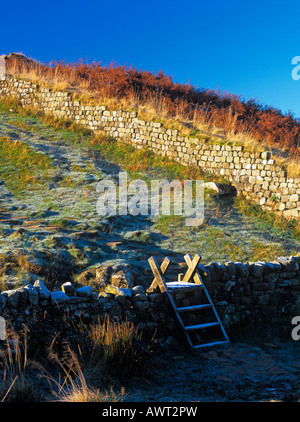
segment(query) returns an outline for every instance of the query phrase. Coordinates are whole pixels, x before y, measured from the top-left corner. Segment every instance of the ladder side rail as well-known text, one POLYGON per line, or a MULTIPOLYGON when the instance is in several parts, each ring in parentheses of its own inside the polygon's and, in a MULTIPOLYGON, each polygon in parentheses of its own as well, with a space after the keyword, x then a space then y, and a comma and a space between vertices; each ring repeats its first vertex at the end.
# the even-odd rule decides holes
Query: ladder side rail
MULTIPOLYGON (((228 335, 227 334, 224 328, 220 318, 211 299, 207 289, 197 269, 194 275, 194 279, 195 283, 200 284, 203 286, 205 293, 209 302, 211 306, 215 316, 217 320, 220 324, 220 327, 225 338, 229 341, 228 335)), ((190 254, 186 254, 185 257, 184 257, 188 265, 191 265, 192 261, 192 258, 190 254)))

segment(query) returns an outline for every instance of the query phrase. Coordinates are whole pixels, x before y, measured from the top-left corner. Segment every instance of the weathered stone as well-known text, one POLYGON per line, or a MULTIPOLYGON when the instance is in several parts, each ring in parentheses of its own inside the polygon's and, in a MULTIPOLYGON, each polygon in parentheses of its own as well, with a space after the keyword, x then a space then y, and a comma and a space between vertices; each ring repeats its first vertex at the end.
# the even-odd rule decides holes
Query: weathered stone
POLYGON ((130 271, 126 269, 120 269, 112 274, 110 280, 112 285, 119 287, 128 288, 132 286, 132 279, 133 279, 132 275, 130 271))
POLYGON ((124 295, 128 297, 131 297, 132 295, 132 293, 130 289, 122 288, 115 286, 111 285, 107 285, 105 289, 105 292, 108 293, 115 295, 124 295))
POLYGON ((34 286, 37 290, 39 294, 40 299, 42 300, 49 299, 50 295, 50 293, 48 289, 46 287, 41 280, 36 280, 34 284, 34 286))
POLYGON ((229 280, 229 276, 225 265, 219 262, 215 262, 214 265, 218 270, 218 277, 220 280, 221 281, 227 281, 229 280))
POLYGON ((134 302, 139 301, 146 301, 148 300, 148 296, 147 298, 146 294, 142 293, 138 293, 136 294, 132 297, 132 301, 134 302))
POLYGON ((91 268, 84 271, 78 275, 76 277, 76 282, 79 284, 83 285, 87 285, 92 281, 90 280, 95 280, 96 276, 97 268, 93 267, 95 268, 91 268))
POLYGON ((140 285, 139 285, 132 287, 132 289, 131 290, 133 295, 140 294, 144 294, 145 292, 144 287, 140 285))
POLYGON ((25 287, 24 285, 24 290, 26 290, 28 294, 28 300, 31 304, 32 305, 37 305, 39 301, 39 295, 38 291, 34 286, 30 285, 26 285, 25 287))
POLYGON ((150 306, 149 302, 147 301, 136 301, 134 304, 135 311, 136 310, 140 312, 143 312, 147 310, 150 306))
POLYGON ((78 288, 76 291, 76 295, 82 297, 88 297, 92 295, 93 294, 93 290, 92 286, 85 286, 78 288))
POLYGON ((99 285, 100 287, 104 287, 108 284, 123 288, 128 288, 132 287, 133 283, 133 275, 128 265, 124 264, 118 264, 114 265, 104 265, 96 269, 96 276, 95 280, 99 285))
POLYGON ((163 295, 159 293, 152 293, 148 295, 149 302, 150 301, 154 303, 163 303, 164 301, 163 295))
POLYGON ((237 276, 241 278, 242 279, 246 279, 248 277, 249 273, 249 265, 248 263, 246 264, 240 262, 236 262, 238 263, 235 263, 237 272, 237 276))
POLYGON ((64 292, 60 291, 55 291, 57 292, 51 292, 50 295, 51 303, 54 304, 60 304, 64 303, 68 301, 68 297, 64 292))
POLYGON ((0 293, 0 310, 1 310, 5 307, 7 300, 6 296, 0 293))
POLYGON ((265 271, 266 266, 260 263, 249 263, 249 273, 254 277, 258 278, 262 277, 265 271))
POLYGON ((218 192, 218 194, 222 196, 225 195, 235 196, 237 195, 237 191, 235 187, 231 185, 218 183, 216 182, 206 182, 204 185, 205 188, 211 189, 217 192, 218 192))
POLYGON ((61 290, 68 296, 74 296, 76 292, 76 290, 72 284, 71 282, 67 282, 63 284, 62 283, 61 290))
POLYGON ((28 291, 22 287, 17 289, 19 293, 19 301, 18 306, 23 307, 21 306, 26 306, 28 298, 28 291))
POLYGON ((6 306, 15 308, 18 306, 19 302, 19 294, 18 290, 6 290, 8 291, 3 291, 2 294, 6 297, 7 301, 7 302, 6 306))
POLYGON ((226 267, 229 278, 230 279, 234 279, 236 277, 237 271, 236 264, 234 262, 230 261, 229 262, 225 262, 225 267, 226 267))
POLYGON ((286 270, 287 271, 296 271, 299 269, 299 265, 297 261, 292 257, 278 257, 277 260, 286 270))
POLYGON ((104 287, 105 286, 110 282, 111 266, 102 266, 104 267, 97 268, 96 271, 96 280, 94 280, 98 283, 100 287, 104 287))

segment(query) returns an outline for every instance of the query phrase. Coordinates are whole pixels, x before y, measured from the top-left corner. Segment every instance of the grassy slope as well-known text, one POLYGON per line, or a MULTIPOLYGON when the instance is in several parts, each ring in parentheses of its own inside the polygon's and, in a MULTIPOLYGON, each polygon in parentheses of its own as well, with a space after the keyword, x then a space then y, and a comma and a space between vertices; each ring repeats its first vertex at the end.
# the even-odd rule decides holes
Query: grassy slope
MULTIPOLYGON (((184 218, 177 216, 162 216, 156 219, 152 229, 166 235, 167 240, 162 244, 166 247, 174 247, 183 252, 188 249, 196 252, 200 250, 208 260, 249 260, 272 259, 279 255, 294 254, 298 253, 299 229, 299 222, 294 221, 287 221, 273 213, 262 211, 261 207, 251 204, 241 197, 235 198, 233 204, 225 204, 212 198, 211 193, 207 191, 205 195, 206 207, 204 226, 192 229, 184 225, 184 218)), ((10 122, 15 128, 19 127, 37 133, 41 130, 40 125, 51 128, 59 136, 63 137, 66 142, 75 144, 79 147, 93 149, 97 149, 105 158, 122 166, 132 178, 143 178, 147 181, 151 178, 183 179, 196 179, 213 180, 213 175, 201 173, 200 169, 190 166, 186 167, 157 156, 149 150, 136 150, 131 146, 106 137, 94 137, 92 133, 69 122, 59 120, 42 114, 34 115, 27 110, 19 108, 16 104, 1 102, 0 107, 4 113, 13 106, 16 114, 11 114, 10 122)), ((47 167, 46 163, 40 164, 47 167)))

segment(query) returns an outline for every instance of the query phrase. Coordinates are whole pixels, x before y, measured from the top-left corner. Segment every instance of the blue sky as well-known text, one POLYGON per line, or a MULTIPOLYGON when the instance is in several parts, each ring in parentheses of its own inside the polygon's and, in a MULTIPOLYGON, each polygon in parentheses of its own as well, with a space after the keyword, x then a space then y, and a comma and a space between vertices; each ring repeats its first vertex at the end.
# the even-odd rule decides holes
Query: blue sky
POLYGON ((13 2, 1 2, 1 44, 0 54, 19 52, 45 63, 54 60, 76 61, 80 58, 99 61, 106 65, 112 62, 155 72, 161 70, 172 77, 175 82, 186 83, 206 88, 226 90, 231 93, 242 95, 245 99, 254 98, 262 103, 281 109, 284 113, 290 111, 300 118, 300 82, 291 78, 293 56, 300 56, 300 0, 280 1, 276 0, 226 1, 157 0, 147 1, 87 1, 70 0, 46 2, 17 0, 13 2))

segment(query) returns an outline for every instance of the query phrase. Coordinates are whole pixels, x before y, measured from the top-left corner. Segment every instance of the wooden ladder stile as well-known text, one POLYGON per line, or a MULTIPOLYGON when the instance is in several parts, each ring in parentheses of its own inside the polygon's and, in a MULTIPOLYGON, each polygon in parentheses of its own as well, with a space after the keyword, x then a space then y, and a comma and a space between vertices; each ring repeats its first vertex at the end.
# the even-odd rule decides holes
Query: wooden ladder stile
POLYGON ((212 301, 200 275, 198 272, 197 267, 201 259, 200 255, 196 254, 192 260, 191 254, 186 254, 184 258, 188 266, 188 268, 183 278, 176 282, 165 282, 164 275, 172 262, 167 256, 160 267, 153 256, 148 259, 154 278, 153 282, 147 292, 151 292, 158 287, 160 291, 164 294, 171 308, 173 317, 175 321, 180 328, 188 344, 191 348, 196 349, 207 346, 228 343, 229 339, 212 301), (204 303, 194 304, 190 306, 177 306, 173 298, 174 292, 192 292, 202 290, 209 303, 204 303), (220 328, 223 339, 218 339, 215 341, 209 341, 205 343, 194 344, 191 337, 192 334, 200 330, 207 330, 213 328, 220 328), (205 310, 212 310, 215 321, 209 322, 202 322, 192 325, 185 325, 181 315, 205 310))
POLYGON ((150 266, 155 277, 153 282, 157 283, 161 293, 165 294, 166 297, 173 311, 173 315, 178 324, 181 328, 186 340, 190 346, 192 348, 192 344, 189 336, 188 336, 186 331, 182 320, 177 310, 176 306, 172 297, 169 291, 168 292, 167 284, 164 279, 163 276, 162 272, 158 265, 156 260, 155 257, 150 257, 148 261, 149 261, 150 266))
MULTIPOLYGON (((196 271, 194 277, 194 279, 195 283, 203 285, 204 290, 207 298, 217 320, 220 325, 220 328, 227 343, 228 341, 229 343, 229 339, 227 334, 222 323, 213 303, 204 283, 198 271, 196 271)), ((186 254, 184 258, 188 266, 189 265, 190 265, 192 261, 192 258, 190 254, 186 254)))

